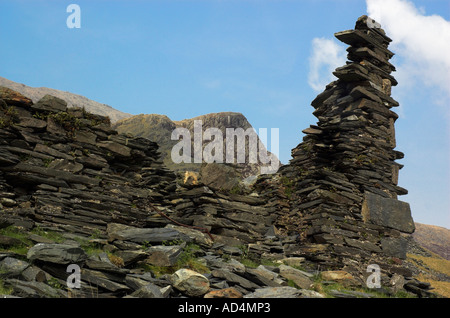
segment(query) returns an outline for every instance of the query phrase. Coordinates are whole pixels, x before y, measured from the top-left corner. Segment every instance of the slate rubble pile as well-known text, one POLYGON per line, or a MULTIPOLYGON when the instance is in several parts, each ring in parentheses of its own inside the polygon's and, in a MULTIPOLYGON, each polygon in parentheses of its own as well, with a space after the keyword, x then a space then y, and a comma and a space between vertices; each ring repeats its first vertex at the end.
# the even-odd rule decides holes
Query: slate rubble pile
MULTIPOLYGON (((361 287, 361 278, 343 270, 304 270, 299 268, 304 265, 305 259, 298 257, 281 257, 271 265, 247 266, 241 262, 244 251, 210 240, 208 236, 195 230, 175 225, 169 225, 163 228, 139 228, 117 223, 108 224, 107 239, 88 239, 64 232, 57 241, 37 234, 30 234, 35 245, 28 249, 26 256, 12 252, 0 252, 0 277, 3 286, 12 290, 7 297, 46 298, 244 298, 322 298, 327 297, 317 286, 315 279, 320 275, 323 284, 333 284, 338 283, 346 287, 339 290, 330 290, 328 296, 340 298, 372 298, 377 296, 373 293, 353 291, 351 287, 361 287), (191 269, 188 265, 171 271, 187 254, 193 256, 203 269, 191 269), (79 286, 70 286, 74 281, 73 265, 79 266, 79 286), (85 244, 98 248, 95 253, 89 252, 85 244), (161 270, 167 268, 167 274, 161 274, 161 270)), ((387 281, 383 281, 383 288, 376 291, 393 296, 400 290, 407 290, 413 295, 427 297, 431 296, 429 284, 397 275, 387 281)))

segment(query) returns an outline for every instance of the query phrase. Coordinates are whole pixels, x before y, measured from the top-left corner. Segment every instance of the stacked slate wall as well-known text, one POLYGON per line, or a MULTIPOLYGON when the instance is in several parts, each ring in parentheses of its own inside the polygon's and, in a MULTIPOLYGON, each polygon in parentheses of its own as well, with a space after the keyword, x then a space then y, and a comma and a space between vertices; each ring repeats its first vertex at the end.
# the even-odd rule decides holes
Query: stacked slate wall
POLYGON ((335 33, 336 38, 349 45, 347 64, 335 70, 336 81, 329 84, 312 102, 318 122, 303 131, 305 136, 300 144, 292 150, 292 161, 280 169, 281 180, 289 180, 291 196, 289 216, 280 217, 276 225, 286 233, 300 233, 299 250, 305 250, 304 255, 320 263, 334 267, 342 266, 349 259, 370 259, 376 255, 393 257, 400 260, 406 258, 406 240, 402 234, 414 232, 414 227, 409 204, 398 200, 398 196, 406 194, 406 190, 398 185, 399 171, 403 166, 395 161, 404 157, 402 153, 396 150, 395 131, 394 124, 399 116, 392 110, 400 104, 391 97, 391 87, 398 84, 391 74, 396 68, 388 61, 394 54, 387 48, 391 40, 377 22, 366 16, 357 19, 355 29, 335 33), (307 244, 312 244, 315 252, 311 254, 307 244))

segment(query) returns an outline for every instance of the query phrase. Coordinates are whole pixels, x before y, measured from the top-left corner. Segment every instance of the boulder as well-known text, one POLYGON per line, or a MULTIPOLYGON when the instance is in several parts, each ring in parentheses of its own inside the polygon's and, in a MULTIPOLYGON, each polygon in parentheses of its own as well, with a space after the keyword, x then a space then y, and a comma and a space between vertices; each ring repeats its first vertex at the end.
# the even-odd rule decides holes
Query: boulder
POLYGON ((75 264, 84 262, 87 258, 87 256, 82 248, 73 245, 65 244, 52 244, 40 243, 35 245, 28 250, 27 257, 28 259, 33 261, 35 260, 53 263, 58 264, 75 264))
POLYGON ((67 111, 67 102, 57 97, 50 95, 46 94, 48 95, 43 96, 36 104, 32 106, 34 109, 42 111, 60 112, 64 112, 67 111))
POLYGON ((183 247, 178 245, 174 246, 165 246, 162 245, 158 246, 153 246, 147 249, 148 256, 146 260, 146 263, 157 266, 174 266, 177 262, 183 250, 183 247))
POLYGON ((24 270, 30 266, 30 264, 21 260, 11 257, 7 257, 0 261, 0 277, 4 276, 11 277, 16 277, 20 275, 24 270))
POLYGON ((173 287, 181 292, 187 296, 194 297, 201 296, 205 294, 209 291, 210 287, 209 280, 205 276, 198 273, 192 270, 188 269, 180 269, 174 273, 171 277, 173 287))

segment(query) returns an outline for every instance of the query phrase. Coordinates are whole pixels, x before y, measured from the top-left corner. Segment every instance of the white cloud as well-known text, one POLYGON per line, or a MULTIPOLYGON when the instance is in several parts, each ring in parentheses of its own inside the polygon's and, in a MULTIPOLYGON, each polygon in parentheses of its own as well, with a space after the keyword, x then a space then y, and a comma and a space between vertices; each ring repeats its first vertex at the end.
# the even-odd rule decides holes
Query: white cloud
POLYGON ((368 15, 380 23, 386 32, 393 40, 390 46, 391 50, 401 57, 401 63, 397 65, 396 78, 407 88, 413 88, 417 84, 432 88, 437 88, 441 96, 434 96, 434 102, 450 98, 450 22, 438 15, 425 15, 425 8, 416 8, 413 3, 407 0, 366 0, 368 15))
POLYGON ((332 73, 336 68, 345 65, 346 59, 346 53, 344 48, 336 43, 334 40, 323 38, 314 38, 312 42, 312 52, 309 61, 310 68, 308 76, 308 83, 314 90, 319 92, 324 90, 325 86, 336 79, 332 73))

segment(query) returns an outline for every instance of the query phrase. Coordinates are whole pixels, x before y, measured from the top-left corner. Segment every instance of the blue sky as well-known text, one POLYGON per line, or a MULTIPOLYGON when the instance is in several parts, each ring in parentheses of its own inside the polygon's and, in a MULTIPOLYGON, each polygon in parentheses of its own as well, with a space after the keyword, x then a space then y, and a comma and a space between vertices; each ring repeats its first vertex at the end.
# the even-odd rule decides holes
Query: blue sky
POLYGON ((1 0, 0 5, 0 76, 34 87, 48 87, 73 92, 132 114, 164 114, 176 121, 212 112, 233 111, 243 113, 255 128, 279 128, 280 137, 279 156, 284 164, 290 159, 290 152, 303 138, 302 130, 317 122, 310 103, 333 78, 331 71, 345 63, 345 45, 334 38, 333 33, 353 28, 357 17, 368 13, 380 23, 394 41, 389 48, 397 54, 391 61, 397 68, 395 75, 400 84, 393 89, 392 97, 402 104, 396 110, 400 117, 396 124, 397 150, 405 152, 405 159, 398 161, 406 166, 400 171, 399 185, 409 190, 409 194, 399 199, 410 202, 414 219, 418 222, 450 228, 450 108, 450 0, 223 0, 183 1, 159 0, 88 0, 1 0), (69 29, 65 23, 69 15, 65 10, 71 2, 81 7, 81 29, 69 29))

